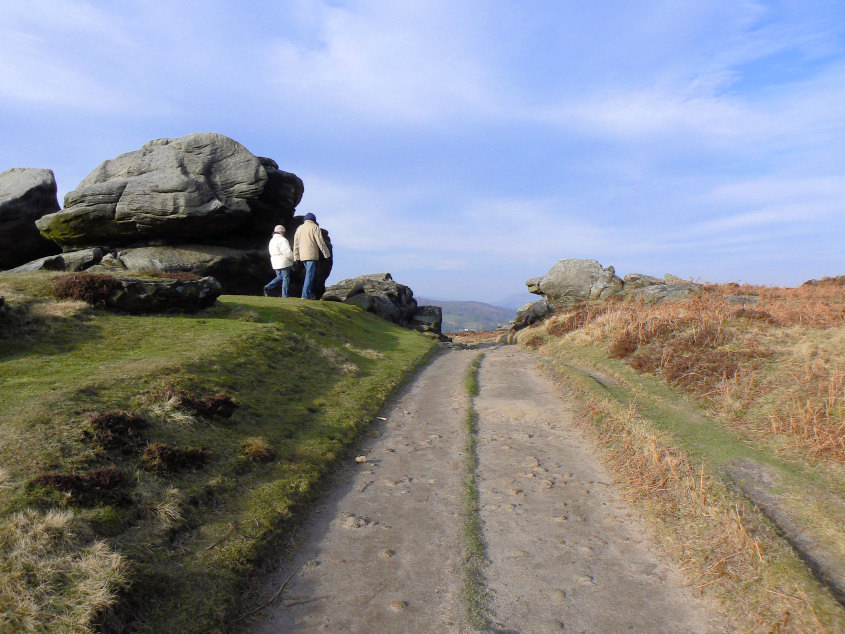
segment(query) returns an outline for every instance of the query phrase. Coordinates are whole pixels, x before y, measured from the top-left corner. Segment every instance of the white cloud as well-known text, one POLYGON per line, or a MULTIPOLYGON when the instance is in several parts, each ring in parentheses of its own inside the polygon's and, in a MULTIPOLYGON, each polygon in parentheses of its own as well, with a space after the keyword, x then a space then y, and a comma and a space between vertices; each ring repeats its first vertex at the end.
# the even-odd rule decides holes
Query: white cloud
POLYGON ((310 42, 281 37, 271 48, 271 67, 285 70, 279 73, 279 89, 286 98, 294 95, 310 104, 324 105, 332 103, 360 116, 379 117, 378 123, 401 121, 423 123, 437 120, 457 111, 488 109, 490 103, 486 77, 488 69, 470 44, 469 22, 462 25, 458 19, 447 19, 459 11, 452 4, 437 2, 404 2, 400 4, 359 2, 349 6, 323 6, 319 13, 310 12, 306 18, 317 35, 310 42))

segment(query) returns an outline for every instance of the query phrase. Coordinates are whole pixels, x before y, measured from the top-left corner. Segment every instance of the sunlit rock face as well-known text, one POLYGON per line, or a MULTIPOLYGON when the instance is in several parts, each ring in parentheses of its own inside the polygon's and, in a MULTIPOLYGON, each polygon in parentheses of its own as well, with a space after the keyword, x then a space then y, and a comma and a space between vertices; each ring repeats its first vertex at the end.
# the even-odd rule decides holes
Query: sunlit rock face
MULTIPOLYGON (((283 225, 290 241, 303 218, 294 214, 305 190, 301 178, 280 169, 273 159, 255 156, 240 143, 217 133, 196 133, 179 138, 153 140, 136 150, 103 162, 64 198, 65 207, 57 211, 58 203, 34 223, 42 235, 65 250, 64 254, 27 263, 18 270, 90 270, 99 272, 182 271, 219 278, 225 293, 258 294, 273 275, 266 249, 275 225, 283 225), (76 252, 85 252, 85 258, 72 256, 76 252)), ((318 262, 314 291, 320 296, 333 265, 332 258, 318 262)), ((293 267, 290 292, 300 293, 305 270, 299 263, 293 267)), ((330 244, 328 232, 323 230, 326 241, 330 244)))
POLYGON ((55 243, 43 237, 37 229, 35 222, 44 215, 56 212, 59 208, 57 197, 57 187, 53 172, 48 169, 14 168, 0 173, 0 269, 9 269, 38 258, 58 253, 60 249, 55 243))

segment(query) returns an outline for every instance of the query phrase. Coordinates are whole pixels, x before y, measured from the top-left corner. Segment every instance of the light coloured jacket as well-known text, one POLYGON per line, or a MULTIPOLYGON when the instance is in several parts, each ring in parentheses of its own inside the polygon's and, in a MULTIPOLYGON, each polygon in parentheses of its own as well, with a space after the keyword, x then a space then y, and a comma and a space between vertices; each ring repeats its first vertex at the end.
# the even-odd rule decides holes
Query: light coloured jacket
POLYGON ((276 270, 291 267, 294 263, 293 252, 287 239, 281 234, 274 233, 269 243, 269 250, 272 269, 276 270))
POLYGON ((294 244, 293 249, 294 259, 298 261, 315 260, 319 260, 320 252, 326 258, 331 258, 331 252, 326 243, 323 237, 322 231, 315 221, 307 220, 296 230, 294 238, 294 244))

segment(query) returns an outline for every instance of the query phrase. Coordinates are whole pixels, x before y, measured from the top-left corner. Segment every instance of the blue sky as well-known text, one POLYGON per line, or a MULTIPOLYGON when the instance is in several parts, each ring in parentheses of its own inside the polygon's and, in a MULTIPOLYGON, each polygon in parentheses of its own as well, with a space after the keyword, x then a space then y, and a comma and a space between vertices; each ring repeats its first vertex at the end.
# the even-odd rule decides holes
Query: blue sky
POLYGON ((675 274, 704 280, 796 285, 809 278, 845 272, 845 5, 839 1, 622 1, 530 0, 275 1, 256 4, 226 1, 112 1, 6 0, 0 6, 0 171, 16 166, 53 168, 61 197, 101 162, 152 140, 208 130, 225 134, 303 178, 306 191, 298 212, 313 211, 332 237, 337 259, 330 282, 358 274, 387 271, 425 298, 495 300, 524 290, 524 280, 544 273, 560 257, 594 258, 620 273, 675 274))

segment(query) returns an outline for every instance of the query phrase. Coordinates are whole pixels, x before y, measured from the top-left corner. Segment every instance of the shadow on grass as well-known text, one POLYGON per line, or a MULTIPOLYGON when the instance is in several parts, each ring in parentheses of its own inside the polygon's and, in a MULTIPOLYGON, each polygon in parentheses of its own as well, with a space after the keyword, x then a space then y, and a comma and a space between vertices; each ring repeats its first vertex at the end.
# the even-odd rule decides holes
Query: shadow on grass
POLYGON ((97 323, 82 316, 63 317, 34 315, 24 308, 16 308, 4 319, 0 322, 0 361, 9 361, 32 355, 50 355, 70 352, 76 348, 99 338, 101 330, 97 323))

